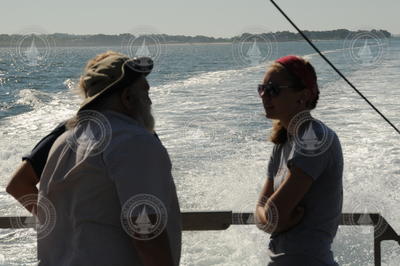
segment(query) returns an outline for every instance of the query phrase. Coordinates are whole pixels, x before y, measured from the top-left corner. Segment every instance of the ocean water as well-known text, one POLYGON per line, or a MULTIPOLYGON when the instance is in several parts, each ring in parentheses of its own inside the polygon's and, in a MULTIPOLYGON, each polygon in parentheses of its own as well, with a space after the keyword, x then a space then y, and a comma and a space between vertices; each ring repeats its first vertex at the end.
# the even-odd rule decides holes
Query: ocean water
MULTIPOLYGON (((251 212, 266 177, 266 166, 273 145, 266 141, 272 124, 264 117, 261 102, 256 92, 256 86, 261 80, 269 60, 288 54, 296 54, 306 56, 316 68, 321 92, 319 104, 312 114, 335 130, 341 141, 345 160, 344 171, 344 202, 343 212, 380 212, 396 231, 400 232, 399 188, 400 184, 400 136, 384 121, 304 42, 283 42, 274 44, 273 50, 263 62, 246 62, 231 44, 166 45, 156 63, 157 67, 149 77, 157 132, 170 154, 182 211, 227 210, 251 212)), ((0 48, 0 216, 13 216, 18 205, 14 199, 5 192, 5 187, 11 175, 21 160, 21 156, 26 153, 59 122, 73 115, 81 101, 73 92, 86 61, 95 55, 110 49, 124 52, 122 47, 54 47, 46 65, 29 66, 11 56, 14 52, 13 48, 0 48)), ((400 126, 400 41, 391 39, 377 61, 372 64, 351 57, 363 48, 348 48, 343 41, 320 41, 316 43, 331 61, 356 85, 358 89, 398 127, 400 126)), ((267 254, 268 235, 251 226, 232 226, 226 231, 184 232, 181 265, 266 265, 269 260, 267 254)), ((341 226, 334 241, 333 250, 339 265, 373 265, 373 231, 367 226, 357 227, 341 226)), ((35 231, 26 229, 14 230, 0 230, 0 265, 34 265, 36 261, 36 246, 35 231)), ((389 241, 382 245, 382 265, 400 265, 400 245, 389 241)), ((243 49, 250 49, 252 44, 248 42, 243 49)))

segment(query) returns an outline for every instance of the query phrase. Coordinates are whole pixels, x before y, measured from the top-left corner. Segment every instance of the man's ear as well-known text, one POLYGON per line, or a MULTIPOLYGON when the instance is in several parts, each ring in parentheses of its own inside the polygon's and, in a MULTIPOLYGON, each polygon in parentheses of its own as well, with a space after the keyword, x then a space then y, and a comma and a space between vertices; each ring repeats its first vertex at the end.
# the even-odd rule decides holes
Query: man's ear
POLYGON ((130 110, 132 105, 132 97, 131 93, 130 88, 128 85, 127 87, 123 88, 121 93, 120 95, 120 99, 123 106, 125 110, 130 110))

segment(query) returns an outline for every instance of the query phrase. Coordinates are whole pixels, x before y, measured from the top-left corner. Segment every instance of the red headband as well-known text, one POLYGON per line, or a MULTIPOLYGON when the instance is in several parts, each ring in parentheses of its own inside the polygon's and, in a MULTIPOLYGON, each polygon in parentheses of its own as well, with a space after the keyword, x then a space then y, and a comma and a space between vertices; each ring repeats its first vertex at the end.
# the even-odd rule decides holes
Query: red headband
POLYGON ((289 55, 280 58, 275 61, 283 65, 290 73, 294 75, 301 80, 306 87, 307 90, 308 88, 311 92, 313 97, 316 98, 319 91, 318 87, 316 74, 314 70, 310 64, 304 64, 304 61, 297 56, 289 55))

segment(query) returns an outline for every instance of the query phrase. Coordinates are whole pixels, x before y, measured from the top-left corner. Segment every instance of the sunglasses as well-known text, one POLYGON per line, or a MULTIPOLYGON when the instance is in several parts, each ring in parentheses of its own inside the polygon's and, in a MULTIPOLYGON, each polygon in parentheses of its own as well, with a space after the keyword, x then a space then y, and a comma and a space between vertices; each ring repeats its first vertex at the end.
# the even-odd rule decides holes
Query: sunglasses
POLYGON ((279 95, 281 91, 282 88, 287 88, 290 86, 280 86, 274 85, 271 81, 266 84, 259 84, 258 87, 258 93, 260 97, 264 97, 262 96, 267 95, 270 97, 275 97, 279 95))

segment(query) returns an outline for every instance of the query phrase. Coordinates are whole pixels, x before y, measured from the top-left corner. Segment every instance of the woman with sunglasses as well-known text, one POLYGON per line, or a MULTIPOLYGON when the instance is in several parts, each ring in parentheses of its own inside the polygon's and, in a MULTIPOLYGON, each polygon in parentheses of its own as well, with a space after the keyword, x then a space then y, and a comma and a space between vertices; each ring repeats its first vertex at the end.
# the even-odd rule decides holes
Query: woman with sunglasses
POLYGON ((311 116, 310 111, 316 107, 319 97, 319 92, 315 70, 310 63, 298 56, 285 56, 275 61, 264 75, 263 83, 258 86, 258 92, 262 100, 267 118, 274 120, 272 134, 270 140, 275 144, 268 165, 268 177, 260 195, 255 214, 258 227, 271 235, 268 249, 271 262, 267 265, 274 266, 282 265, 292 266, 337 265, 331 250, 331 245, 336 234, 341 216, 343 193, 342 181, 343 165, 343 159, 340 141, 335 132, 320 121, 315 119, 311 116))

